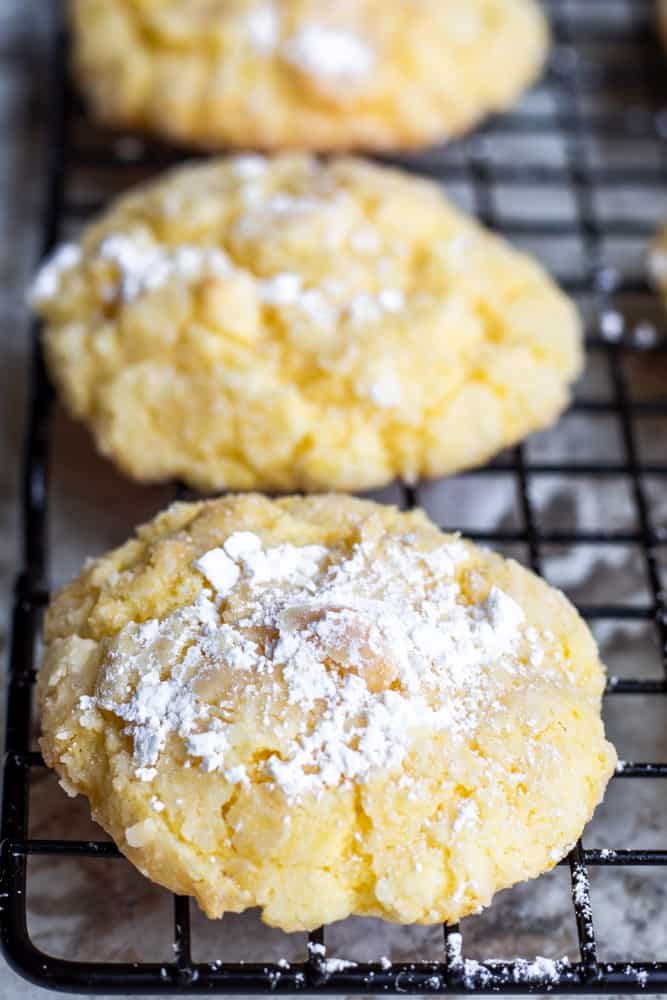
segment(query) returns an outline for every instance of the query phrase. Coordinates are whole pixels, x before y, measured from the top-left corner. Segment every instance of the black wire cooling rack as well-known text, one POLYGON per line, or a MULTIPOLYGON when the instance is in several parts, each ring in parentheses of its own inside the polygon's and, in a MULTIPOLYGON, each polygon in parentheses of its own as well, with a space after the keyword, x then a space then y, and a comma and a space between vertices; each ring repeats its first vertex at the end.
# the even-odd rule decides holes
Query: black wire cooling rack
MULTIPOLYGON (((545 546, 637 546, 641 551, 651 599, 644 605, 582 607, 587 620, 654 623, 662 650, 662 677, 642 679, 630 668, 608 685, 607 695, 667 695, 665 594, 661 591, 661 558, 667 550, 667 534, 656 528, 646 484, 649 475, 667 491, 667 460, 644 462, 635 427, 639 418, 667 417, 667 382, 656 399, 636 401, 628 383, 626 360, 649 350, 667 374, 667 341, 660 321, 623 332, 618 317, 631 299, 639 316, 657 315, 655 297, 642 275, 630 276, 609 266, 606 252, 609 241, 646 242, 657 219, 641 221, 630 215, 601 213, 600 198, 633 189, 658 195, 667 188, 667 77, 667 63, 655 35, 651 0, 548 0, 556 44, 547 78, 534 98, 464 142, 402 161, 410 169, 434 176, 450 187, 466 183, 481 221, 540 253, 550 241, 577 242, 581 259, 560 282, 588 311, 587 351, 607 366, 612 392, 608 400, 578 398, 574 413, 614 420, 622 445, 622 461, 535 463, 521 446, 478 473, 513 475, 520 502, 519 530, 471 532, 477 540, 495 545, 524 544, 532 568, 540 572, 545 546), (530 487, 544 475, 597 480, 622 478, 631 493, 637 529, 618 533, 603 524, 592 530, 542 531, 530 487), (566 193, 574 205, 572 217, 558 220, 539 214, 554 190, 566 193), (531 203, 532 213, 501 214, 495 197, 500 186, 531 203), (596 156, 591 148, 621 147, 633 162, 596 156), (545 162, 536 152, 557 137, 563 154, 545 162), (522 153, 497 159, 492 152, 520 141, 522 153)), ((16 585, 10 660, 0 880, 0 928, 5 954, 19 973, 48 988, 103 994, 278 993, 595 993, 667 992, 667 960, 605 963, 599 958, 587 871, 596 866, 640 866, 663 878, 667 865, 667 850, 639 850, 629 845, 613 850, 586 850, 580 841, 562 864, 569 866, 579 959, 549 964, 529 955, 511 962, 469 960, 459 927, 444 928, 440 961, 389 963, 383 960, 354 965, 326 962, 327 931, 312 933, 301 962, 197 963, 192 959, 190 905, 184 898, 173 898, 173 960, 165 963, 63 960, 41 952, 30 937, 27 918, 28 858, 92 858, 100 865, 125 864, 113 843, 28 837, 30 775, 45 764, 30 747, 31 709, 37 637, 49 587, 48 485, 51 395, 35 331, 23 494, 23 563, 16 585)), ((118 189, 180 158, 172 149, 96 132, 69 91, 66 76, 66 41, 61 33, 54 52, 49 187, 43 226, 43 252, 100 207, 99 198, 80 201, 72 193, 75 174, 88 168, 104 169, 118 189)), ((614 780, 667 778, 667 761, 622 764, 614 780)), ((418 487, 402 490, 406 507, 420 502, 418 487)))

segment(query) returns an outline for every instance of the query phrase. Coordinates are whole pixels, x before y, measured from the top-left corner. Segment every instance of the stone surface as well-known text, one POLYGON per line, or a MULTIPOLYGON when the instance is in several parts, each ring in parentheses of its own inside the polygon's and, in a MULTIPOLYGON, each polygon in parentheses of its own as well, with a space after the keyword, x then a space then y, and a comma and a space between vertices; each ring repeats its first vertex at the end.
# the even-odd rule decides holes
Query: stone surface
MULTIPOLYGON (((0 207, 0 622, 4 642, 9 593, 16 565, 18 451, 22 433, 28 351, 28 325, 22 294, 38 252, 38 224, 44 193, 47 93, 46 61, 50 34, 51 0, 0 0, 0 207)), ((30 928, 39 947, 70 958, 170 959, 170 903, 167 894, 149 885, 124 862, 55 863, 49 858, 31 863, 30 928)), ((174 495, 170 487, 143 489, 126 482, 95 454, 87 436, 57 412, 54 424, 52 538, 51 554, 54 585, 72 576, 83 559, 123 540, 136 522, 149 518, 174 495)), ((575 931, 568 899, 568 871, 562 869, 501 895, 489 912, 465 922, 466 952, 476 958, 575 954, 575 931)), ((611 959, 667 957, 666 884, 649 869, 603 870, 593 872, 592 891, 602 957, 611 959)), ((579 602, 646 603, 649 597, 641 555, 631 547, 551 547, 543 550, 545 575, 579 602)), ((533 479, 532 495, 541 527, 554 530, 577 528, 635 530, 635 514, 627 480, 592 480, 579 476, 568 481, 544 477, 533 479)), ((512 476, 457 477, 422 488, 420 501, 446 528, 520 530, 523 519, 512 476)), ((667 805, 661 783, 616 781, 584 839, 587 847, 664 847, 667 805)), ((196 960, 296 957, 304 952, 302 935, 293 939, 262 927, 253 913, 215 923, 193 914, 196 960)), ((440 956, 440 929, 400 928, 356 919, 330 930, 331 953, 348 958, 435 958, 440 956)), ((605 708, 610 731, 623 759, 667 760, 667 698, 610 699, 605 708)), ((556 430, 532 439, 527 453, 535 461, 623 459, 623 443, 611 418, 567 416, 556 430)), ((658 638, 650 626, 601 622, 596 628, 611 674, 658 677, 661 668, 658 638)), ((31 835, 99 837, 81 801, 68 801, 51 775, 40 775, 32 802, 31 835)), ((532 136, 511 142, 483 140, 484 152, 496 162, 563 163, 566 147, 557 135, 536 143, 532 136)), ((636 399, 665 398, 667 355, 641 354, 624 359, 626 377, 636 399)), ((512 202, 507 191, 498 192, 499 216, 538 211, 560 219, 573 212, 571 191, 558 189, 546 205, 523 193, 512 202)), ((544 241, 532 246, 560 276, 581 273, 585 249, 544 241)), ((631 211, 652 218, 667 207, 666 191, 616 195, 611 207, 601 204, 601 212, 631 211)), ((589 398, 608 399, 612 391, 607 356, 595 351, 579 392, 589 398)), ((635 426, 643 459, 664 461, 667 422, 645 420, 635 426)), ((642 244, 628 241, 605 245, 606 262, 632 277, 642 273, 642 244)), ((593 162, 631 163, 640 146, 631 138, 617 143, 591 142, 593 162)), ((0 962, 0 998, 34 1000, 47 995, 16 977, 0 962)), ((654 527, 667 532, 667 492, 663 481, 646 479, 654 527)), ((104 197, 109 178, 91 171, 78 179, 77 198, 104 197)), ((646 301, 620 304, 632 322, 660 317, 656 307, 646 301)), ((630 4, 615 0, 604 12, 631 25, 630 4)), ((526 104, 534 110, 550 110, 553 98, 540 90, 526 104)), ((452 193, 466 207, 475 207, 473 188, 455 185, 452 193)), ((642 163, 661 162, 658 142, 641 149, 642 163)), ((528 556, 522 545, 504 550, 524 561, 528 556)), ((381 495, 389 501, 401 498, 392 487, 381 495)), ((599 14, 599 3, 578 5, 599 14)), ((606 108, 609 99, 602 93, 596 104, 606 108)))

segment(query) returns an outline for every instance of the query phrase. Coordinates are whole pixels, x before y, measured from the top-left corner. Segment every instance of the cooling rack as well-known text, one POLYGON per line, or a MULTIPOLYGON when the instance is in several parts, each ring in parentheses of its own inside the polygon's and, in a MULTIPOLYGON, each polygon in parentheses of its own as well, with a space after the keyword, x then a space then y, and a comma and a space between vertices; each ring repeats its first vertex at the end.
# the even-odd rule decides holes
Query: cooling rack
MULTIPOLYGON (((663 675, 641 678, 631 668, 609 681, 607 697, 645 695, 665 699, 667 684, 665 595, 661 588, 667 534, 656 526, 647 486, 648 475, 667 492, 667 456, 647 462, 638 442, 637 420, 667 416, 667 383, 655 398, 636 400, 628 380, 628 361, 650 351, 666 373, 667 348, 662 321, 648 322, 645 317, 659 315, 654 295, 641 273, 631 275, 609 264, 609 243, 645 243, 657 221, 618 211, 636 191, 662 193, 667 187, 667 92, 667 63, 655 37, 650 0, 548 0, 555 45, 549 71, 538 92, 513 113, 493 120, 468 141, 398 161, 453 188, 464 184, 482 221, 545 257, 553 241, 577 247, 560 282, 580 302, 588 318, 587 351, 606 366, 611 388, 609 399, 578 397, 571 411, 590 421, 601 416, 615 423, 623 455, 619 461, 534 461, 526 447, 515 448, 475 475, 512 475, 519 499, 520 521, 517 529, 467 532, 479 541, 498 546, 522 544, 532 569, 541 571, 546 546, 637 546, 648 582, 649 600, 643 604, 598 604, 580 608, 588 621, 652 622, 659 635, 663 675), (579 530, 544 530, 537 515, 531 486, 545 476, 623 480, 630 492, 636 528, 617 532, 606 523, 579 530), (570 217, 554 219, 543 209, 555 192, 566 195, 573 205, 570 217), (502 212, 497 201, 501 188, 527 211, 502 212), (560 154, 544 159, 541 153, 557 138, 560 154), (629 310, 641 318, 632 326, 629 310)), ((606 962, 599 956, 588 876, 590 868, 640 866, 659 879, 667 869, 667 850, 638 849, 631 844, 596 851, 579 842, 562 865, 569 866, 572 911, 578 938, 578 957, 568 961, 544 961, 531 954, 512 961, 467 958, 465 927, 445 927, 438 961, 390 962, 383 958, 361 964, 327 960, 327 929, 311 933, 301 961, 195 962, 189 901, 173 897, 173 960, 166 962, 70 961, 43 953, 30 937, 27 917, 28 859, 93 858, 98 865, 126 864, 113 844, 104 840, 31 839, 28 824, 31 774, 45 765, 31 746, 31 710, 37 638, 49 587, 49 451, 52 426, 51 397, 35 329, 22 501, 23 559, 15 590, 4 767, 0 885, 0 929, 5 955, 20 974, 50 989, 103 994, 254 993, 591 993, 667 993, 667 960, 606 962)), ((67 46, 62 30, 54 47, 48 196, 43 222, 43 252, 102 206, 100 198, 75 196, 77 175, 89 169, 103 169, 118 189, 182 157, 168 148, 95 131, 69 89, 66 72, 67 46)), ((614 781, 667 779, 667 761, 622 762, 614 781)), ((420 503, 420 486, 401 488, 405 507, 420 503)))

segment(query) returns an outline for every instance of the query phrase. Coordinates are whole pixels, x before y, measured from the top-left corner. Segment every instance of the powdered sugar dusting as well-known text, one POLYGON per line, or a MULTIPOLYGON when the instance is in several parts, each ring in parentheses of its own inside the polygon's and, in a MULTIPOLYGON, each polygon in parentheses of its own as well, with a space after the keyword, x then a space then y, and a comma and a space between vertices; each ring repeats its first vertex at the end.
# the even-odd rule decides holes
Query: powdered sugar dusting
MULTIPOLYGON (((281 271, 261 279, 245 268, 236 266, 224 251, 216 247, 204 248, 186 244, 171 246, 147 241, 139 235, 119 233, 104 239, 88 259, 94 269, 101 262, 111 265, 111 273, 107 276, 100 293, 104 301, 128 304, 177 280, 190 284, 211 280, 232 280, 241 276, 249 281, 260 304, 273 309, 297 309, 317 327, 330 329, 336 323, 346 322, 357 328, 379 323, 388 316, 403 311, 407 305, 402 290, 390 287, 380 288, 376 293, 358 292, 345 297, 345 288, 333 288, 331 282, 308 286, 301 275, 294 272, 281 271)), ((257 234, 269 226, 278 225, 281 214, 318 212, 322 206, 312 200, 276 196, 242 217, 237 226, 240 235, 257 234), (271 222, 266 216, 267 211, 276 218, 271 222)), ((31 305, 39 306, 55 300, 60 293, 62 276, 82 260, 78 246, 64 245, 37 275, 30 296, 31 305)), ((244 176, 254 177, 261 176, 264 161, 260 158, 246 157, 236 160, 236 169, 244 176)))
POLYGON ((238 566, 225 552, 223 548, 216 548, 204 554, 200 559, 195 562, 195 566, 206 578, 220 595, 225 595, 231 590, 238 580, 240 573, 238 566))
POLYGON ((37 275, 28 294, 29 302, 33 307, 51 301, 58 293, 62 277, 79 263, 81 259, 81 251, 78 245, 70 243, 66 243, 57 248, 44 263, 37 275))
MULTIPOLYGON (((132 741, 137 777, 150 782, 168 743, 207 772, 220 771, 231 784, 246 784, 250 778, 244 761, 237 759, 229 691, 236 683, 244 701, 263 691, 265 725, 283 737, 279 749, 261 763, 258 777, 278 787, 291 800, 351 782, 363 782, 380 770, 400 767, 418 732, 448 732, 453 739, 469 737, 497 697, 500 683, 514 684, 541 638, 535 629, 525 629, 522 611, 510 596, 494 586, 480 601, 470 601, 456 581, 456 568, 467 560, 467 548, 455 540, 422 552, 410 537, 384 537, 370 529, 349 550, 286 543, 267 548, 253 531, 235 532, 193 563, 206 581, 196 601, 161 620, 128 625, 119 635, 95 697, 82 698, 79 709, 83 718, 101 708, 121 718, 132 741), (213 599, 204 591, 213 586, 213 599)), ((477 804, 469 799, 455 818, 454 832, 477 821, 477 804)))
POLYGON ((284 306, 294 305, 298 303, 302 290, 302 280, 300 275, 291 273, 280 273, 262 283, 262 300, 269 305, 284 306))
POLYGON ((320 964, 320 968, 326 975, 330 975, 334 973, 343 971, 357 966, 356 962, 335 957, 324 959, 320 964))
POLYGON ((591 915, 590 893, 590 885, 588 875, 586 869, 580 864, 575 864, 572 875, 572 894, 575 902, 583 914, 589 916, 591 915))
POLYGON ((249 12, 244 23, 251 43, 256 50, 263 53, 271 53, 279 42, 280 32, 280 20, 278 12, 273 3, 266 3, 249 12))
MULTIPOLYGON (((224 184, 238 195, 238 213, 230 217, 218 246, 164 242, 145 225, 129 225, 81 248, 67 243, 38 274, 33 287, 32 304, 43 308, 69 290, 62 284, 69 271, 75 267, 82 287, 104 313, 120 310, 165 287, 186 287, 194 295, 205 294, 203 328, 210 324, 244 338, 247 328, 253 340, 263 331, 273 337, 277 323, 301 337, 312 331, 311 343, 322 343, 321 369, 338 371, 358 354, 356 341, 371 327, 408 323, 421 297, 403 286, 405 278, 390 265, 399 244, 378 230, 343 183, 329 173, 316 173, 303 192, 276 182, 266 158, 254 154, 230 158, 224 184), (334 264, 316 278, 306 266, 280 267, 280 254, 274 254, 270 266, 250 268, 244 242, 267 241, 270 246, 286 247, 286 260, 292 260, 290 247, 301 244, 305 238, 316 240, 328 254, 349 255, 350 249, 371 257, 363 267, 344 267, 342 275, 334 264), (334 355, 332 337, 340 332, 341 352, 334 355)), ((375 369, 355 378, 349 387, 360 400, 379 409, 404 408, 409 400, 398 373, 376 362, 375 369)), ((161 203, 162 213, 188 213, 188 193, 175 184, 165 186, 161 203)))
POLYGON ((452 826, 452 833, 455 837, 461 830, 475 825, 479 819, 479 810, 475 799, 466 799, 459 808, 452 826))
POLYGON ((372 71, 376 61, 374 52, 362 39, 351 33, 315 24, 305 26, 283 45, 283 53, 286 61, 307 75, 316 78, 339 83, 353 83, 361 81, 368 77, 372 71))
POLYGON ((251 180, 255 180, 266 174, 269 165, 266 157, 258 154, 245 154, 233 158, 232 164, 235 175, 239 178, 246 181, 251 180))
POLYGON ((493 989, 495 976, 499 976, 505 984, 509 975, 515 984, 528 984, 549 989, 568 973, 571 967, 569 958, 554 959, 538 956, 532 960, 518 958, 511 962, 492 959, 484 963, 463 956, 463 939, 459 932, 447 934, 447 960, 451 972, 462 980, 464 987, 468 990, 480 989, 485 990, 493 989))
POLYGON ((369 394, 372 401, 378 406, 384 408, 391 408, 400 405, 403 397, 403 393, 401 381, 394 371, 386 370, 378 381, 372 383, 369 394))
POLYGON ((113 293, 118 294, 124 302, 132 302, 143 294, 161 287, 177 277, 185 281, 201 280, 205 278, 226 275, 230 270, 230 262, 225 253, 217 248, 204 248, 192 245, 181 245, 173 248, 151 243, 143 245, 139 239, 121 234, 108 237, 99 246, 99 258, 110 262, 117 270, 118 284, 113 293))

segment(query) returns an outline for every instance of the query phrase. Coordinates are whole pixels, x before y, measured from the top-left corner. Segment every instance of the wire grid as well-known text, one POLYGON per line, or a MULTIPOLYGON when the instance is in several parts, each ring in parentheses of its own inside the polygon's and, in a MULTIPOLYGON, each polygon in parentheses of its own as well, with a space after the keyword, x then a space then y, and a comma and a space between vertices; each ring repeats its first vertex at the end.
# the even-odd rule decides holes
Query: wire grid
MULTIPOLYGON (((662 678, 619 677, 610 682, 606 695, 667 695, 665 602, 660 580, 660 560, 667 538, 655 527, 644 476, 667 478, 667 461, 644 462, 637 440, 636 419, 642 416, 667 417, 667 399, 634 401, 628 384, 623 357, 646 348, 639 339, 613 342, 599 334, 599 316, 630 296, 644 309, 655 311, 655 299, 643 277, 623 278, 605 265, 605 240, 648 240, 654 224, 622 217, 602 218, 598 208, 598 193, 631 187, 662 191, 667 185, 667 151, 661 136, 660 94, 667 94, 667 77, 651 22, 652 0, 547 0, 555 41, 554 57, 539 101, 528 101, 512 114, 490 122, 478 135, 462 143, 397 162, 453 186, 465 183, 482 222, 538 249, 548 240, 579 240, 584 252, 579 270, 560 279, 566 290, 589 306, 588 351, 605 359, 613 390, 610 400, 578 398, 571 411, 589 417, 602 415, 615 420, 622 439, 623 461, 536 463, 522 446, 470 475, 508 475, 515 479, 522 521, 518 530, 466 532, 477 540, 499 546, 523 543, 533 570, 541 571, 545 545, 639 545, 651 593, 647 604, 597 605, 581 608, 586 619, 656 623, 662 651, 662 678), (637 530, 618 532, 606 528, 549 531, 541 529, 530 486, 544 476, 595 478, 622 477, 631 490, 637 530), (569 192, 575 206, 571 220, 500 213, 495 195, 497 184, 540 200, 554 186, 569 192), (496 162, 488 150, 507 140, 547 140, 555 135, 563 141, 565 154, 560 162, 496 162), (591 137, 600 142, 650 143, 655 162, 617 166, 592 162, 589 145, 591 137), (594 70, 594 58, 602 49, 617 54, 602 73, 594 70)), ((441 961, 387 964, 379 960, 333 971, 326 965, 326 930, 310 933, 308 953, 298 963, 195 963, 192 958, 189 900, 173 897, 173 961, 166 963, 73 962, 50 956, 38 950, 28 934, 26 903, 29 856, 92 858, 103 864, 122 857, 112 843, 60 839, 36 840, 27 835, 30 772, 45 766, 39 754, 30 750, 31 706, 37 636, 49 589, 48 472, 52 395, 44 369, 35 329, 23 496, 23 565, 16 584, 10 664, 0 879, 0 930, 6 955, 19 973, 51 989, 110 994, 239 993, 527 993, 531 992, 596 993, 667 992, 667 962, 602 962, 598 956, 587 869, 599 866, 667 867, 667 850, 586 850, 580 841, 562 864, 569 866, 580 959, 546 970, 529 957, 510 962, 468 960, 459 927, 444 927, 441 961)), ((43 235, 44 252, 101 207, 98 199, 75 197, 75 177, 85 169, 104 168, 118 189, 181 157, 163 146, 114 142, 90 129, 66 82, 66 41, 60 33, 54 53, 49 188, 43 235)), ((667 762, 623 763, 615 778, 667 779, 667 762)), ((420 503, 420 486, 401 488, 405 507, 420 503)), ((658 335, 651 350, 666 356, 667 341, 658 335)))

